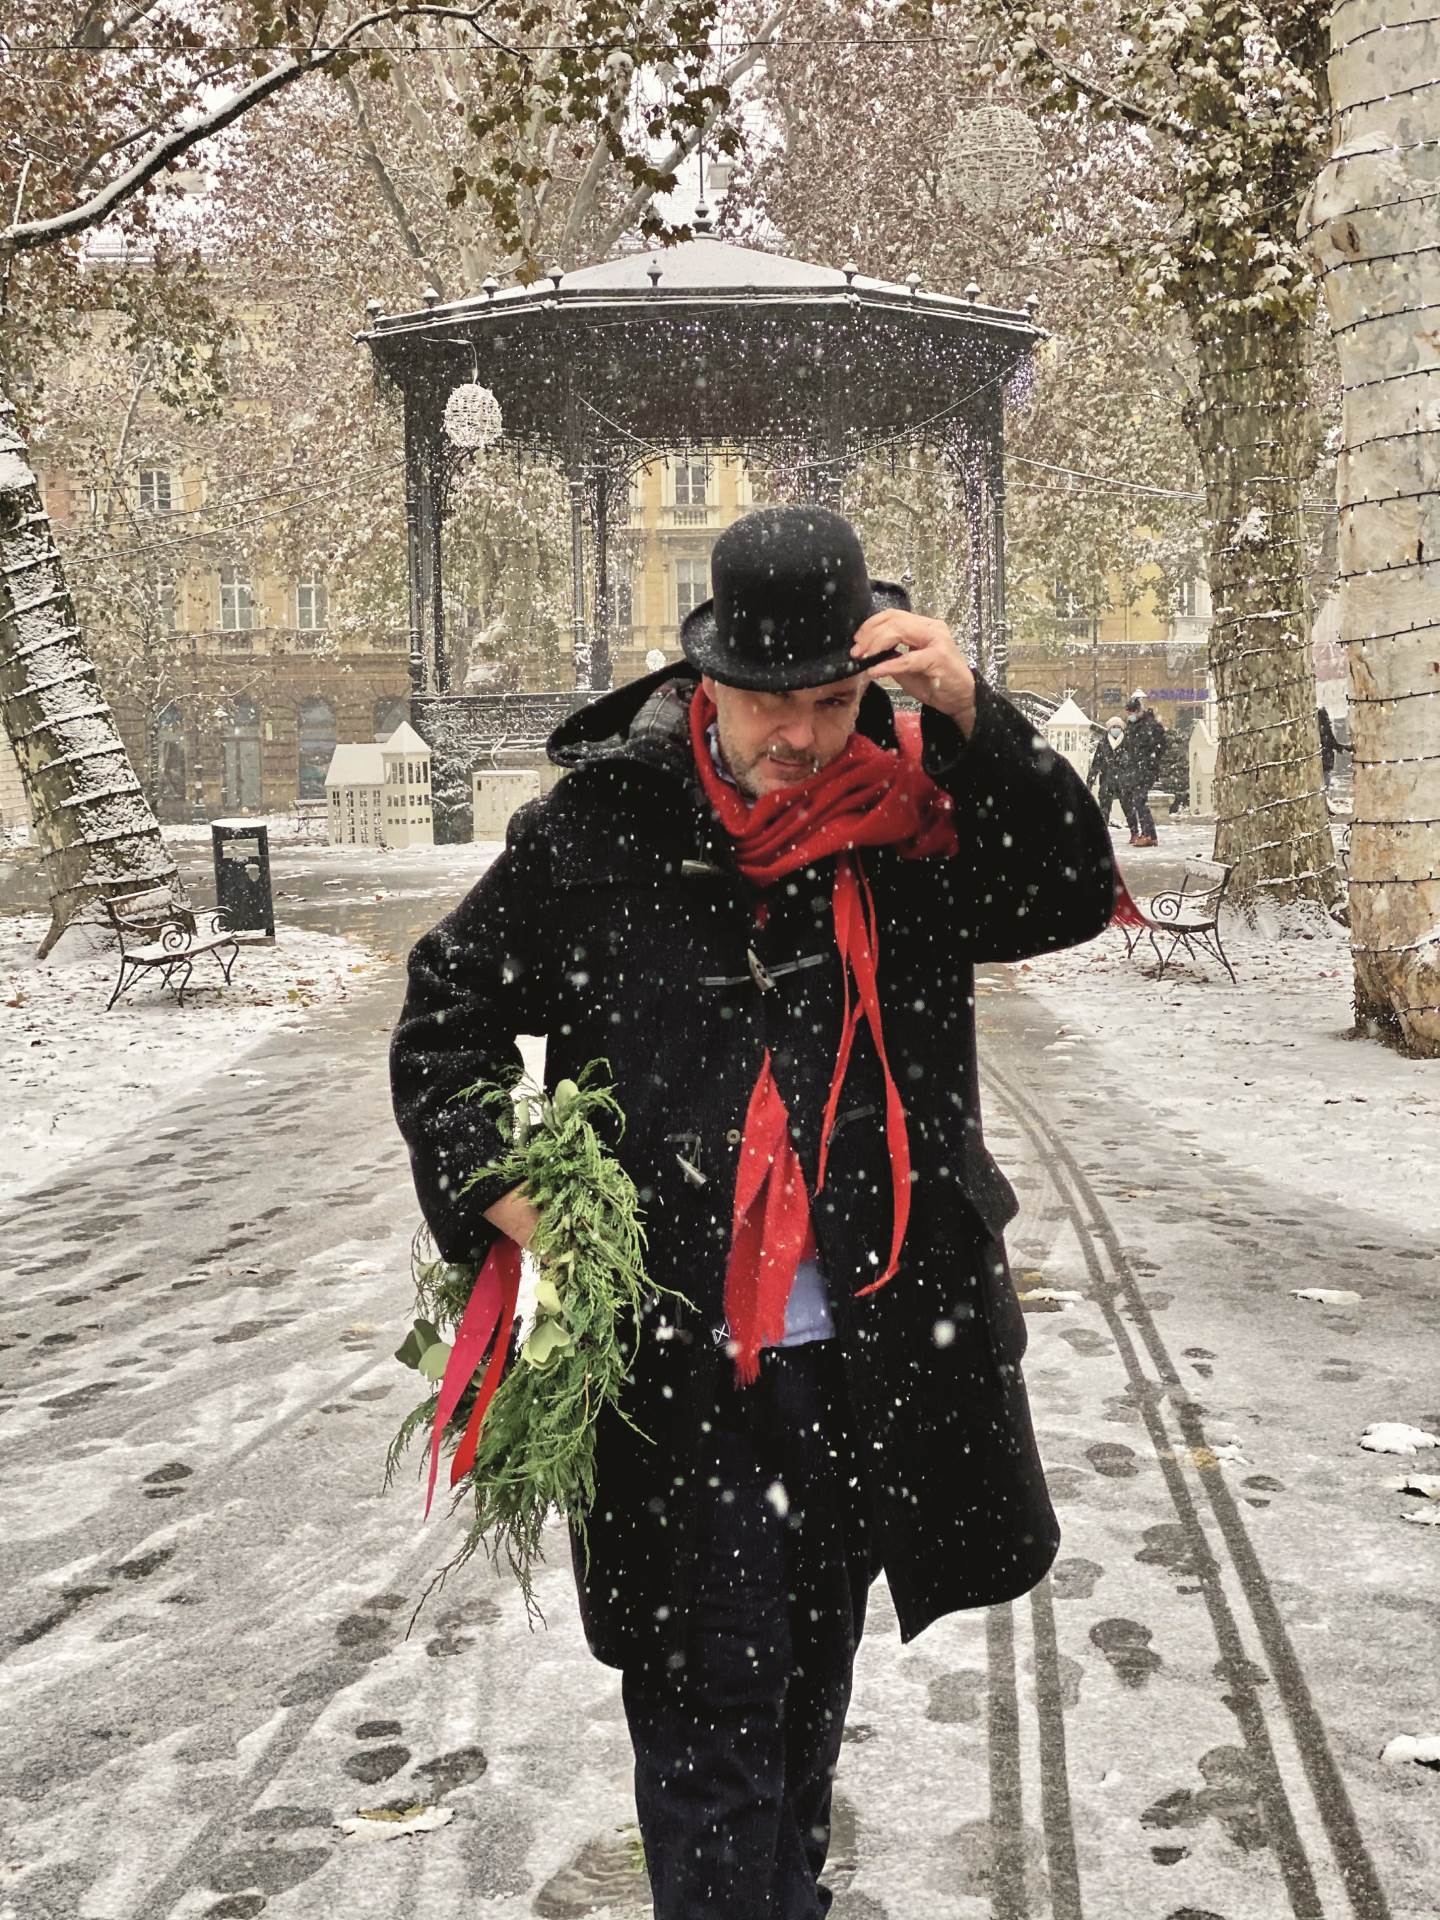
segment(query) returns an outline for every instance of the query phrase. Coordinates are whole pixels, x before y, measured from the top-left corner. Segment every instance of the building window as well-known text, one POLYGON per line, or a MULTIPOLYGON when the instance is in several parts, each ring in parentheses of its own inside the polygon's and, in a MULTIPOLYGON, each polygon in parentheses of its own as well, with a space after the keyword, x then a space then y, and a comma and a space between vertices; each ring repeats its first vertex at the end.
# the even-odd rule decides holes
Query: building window
POLYGON ((1056 618, 1063 622, 1083 621, 1086 613, 1083 597, 1078 589, 1063 581, 1056 581, 1054 589, 1054 601, 1056 618))
POLYGON ((400 725, 409 720, 408 700, 398 697, 377 701, 375 708, 375 741, 382 743, 388 740, 400 725))
POLYGON ((180 708, 173 701, 162 709, 156 718, 158 809, 163 819, 173 821, 183 818, 188 799, 187 778, 187 759, 184 724, 180 708))
POLYGON ((613 617, 612 622, 615 632, 623 639, 629 639, 634 623, 634 577, 627 574, 613 582, 613 617))
POLYGON ((155 607, 157 628, 162 633, 174 633, 177 629, 177 585, 175 575, 167 570, 157 574, 155 584, 155 607))
POLYGON ((230 702, 225 734, 222 738, 223 770, 223 803, 227 810, 242 814, 258 811, 262 800, 261 767, 261 731, 258 707, 252 699, 239 695, 230 702))
POLYGON ((169 513, 173 508, 172 476, 169 470, 162 468, 141 468, 138 475, 139 507, 144 512, 169 513))
POLYGON ((709 560, 680 558, 675 561, 676 603, 676 619, 681 622, 698 605, 709 597, 709 560))
POLYGON ((327 596, 325 584, 316 578, 300 580, 296 587, 296 629, 301 632, 319 632, 327 627, 327 596))
POLYGON ((250 632, 254 626, 252 585, 248 569, 234 564, 221 566, 219 570, 220 592, 220 625, 223 632, 250 632))
POLYGON ((1186 618, 1196 618, 1201 612, 1201 582, 1196 578, 1192 577, 1180 582, 1177 588, 1175 605, 1177 615, 1186 618))
POLYGON ((673 467, 676 508, 700 508, 707 506, 710 475, 709 461, 703 459, 675 461, 673 467))
POLYGON ((337 737, 334 709, 327 700, 316 697, 301 702, 298 714, 298 796, 301 800, 325 798, 325 780, 334 751, 337 737))

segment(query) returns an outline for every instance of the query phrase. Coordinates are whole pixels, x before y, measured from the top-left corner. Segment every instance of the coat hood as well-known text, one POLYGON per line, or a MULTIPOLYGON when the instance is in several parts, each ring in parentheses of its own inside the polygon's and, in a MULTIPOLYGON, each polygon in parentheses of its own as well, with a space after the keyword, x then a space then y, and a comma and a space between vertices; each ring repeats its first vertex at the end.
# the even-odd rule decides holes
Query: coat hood
MULTIPOLYGON (((689 701, 700 678, 689 662, 681 661, 607 693, 571 714, 553 731, 546 746, 549 759, 561 767, 576 768, 623 756, 657 766, 683 780, 689 777, 692 765, 688 728, 689 701)), ((872 683, 862 694, 857 729, 881 746, 894 751, 898 746, 892 702, 884 690, 872 683)))

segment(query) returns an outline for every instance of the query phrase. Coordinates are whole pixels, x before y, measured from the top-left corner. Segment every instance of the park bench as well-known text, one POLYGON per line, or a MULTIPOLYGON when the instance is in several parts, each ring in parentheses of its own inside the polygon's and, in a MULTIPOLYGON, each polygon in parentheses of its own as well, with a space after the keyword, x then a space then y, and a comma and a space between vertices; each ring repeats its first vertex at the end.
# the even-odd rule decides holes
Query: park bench
POLYGON ((297 799, 295 814, 296 837, 307 839, 326 836, 329 812, 327 799, 297 799))
POLYGON ((174 987, 178 976, 178 1004, 182 1006, 196 957, 212 953, 228 986, 240 943, 228 926, 224 911, 217 909, 197 913, 179 903, 166 889, 153 889, 147 892, 103 900, 107 921, 119 942, 119 972, 106 1011, 146 972, 160 971, 164 987, 174 987))
POLYGON ((1159 962, 1156 978, 1160 978, 1181 944, 1192 957, 1198 948, 1218 959, 1234 984, 1236 976, 1220 941, 1218 917, 1232 871, 1229 866, 1220 866, 1218 878, 1186 871, 1179 889, 1165 890, 1134 900, 1135 918, 1131 924, 1121 924, 1129 957, 1142 936, 1147 936, 1159 962), (1169 936, 1168 949, 1162 955, 1159 936, 1169 936))

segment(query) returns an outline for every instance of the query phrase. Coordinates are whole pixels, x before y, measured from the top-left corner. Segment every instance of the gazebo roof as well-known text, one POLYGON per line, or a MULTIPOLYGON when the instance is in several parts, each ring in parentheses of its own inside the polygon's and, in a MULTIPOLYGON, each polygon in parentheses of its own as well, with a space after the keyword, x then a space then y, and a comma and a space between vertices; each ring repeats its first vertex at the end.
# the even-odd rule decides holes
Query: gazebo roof
POLYGON ((545 311, 576 303, 626 304, 637 297, 643 304, 779 297, 801 304, 837 300, 852 304, 899 305, 909 310, 951 314, 1021 332, 1029 344, 1043 335, 1028 313, 987 305, 975 297, 956 296, 924 288, 919 282, 900 284, 865 276, 852 266, 833 268, 703 235, 670 247, 635 251, 571 272, 554 271, 526 284, 498 285, 460 300, 392 316, 378 316, 367 338, 376 344, 395 332, 424 332, 483 313, 536 309, 545 311))
POLYGON ((384 373, 405 391, 433 432, 451 388, 476 378, 500 401, 506 437, 575 453, 583 442, 735 442, 808 437, 860 444, 922 428, 933 419, 988 418, 1006 380, 1024 365, 1042 332, 1030 313, 985 304, 973 286, 962 296, 869 278, 853 267, 823 266, 702 234, 669 248, 634 252, 588 267, 502 288, 493 282, 481 294, 396 315, 373 314, 364 339, 384 373))

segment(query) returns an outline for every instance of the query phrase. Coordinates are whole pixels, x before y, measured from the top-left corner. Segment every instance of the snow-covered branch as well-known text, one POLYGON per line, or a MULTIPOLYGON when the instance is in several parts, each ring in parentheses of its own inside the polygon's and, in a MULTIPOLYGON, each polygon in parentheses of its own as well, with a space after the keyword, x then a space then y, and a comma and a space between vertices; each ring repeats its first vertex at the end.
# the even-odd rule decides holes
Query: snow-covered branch
POLYGON ((286 58, 245 85, 225 92, 205 110, 190 109, 135 163, 89 197, 61 213, 28 222, 16 222, 0 233, 0 258, 54 244, 100 225, 150 184, 165 169, 196 146, 223 131, 266 100, 303 77, 322 70, 354 48, 361 35, 377 27, 409 18, 442 18, 466 24, 488 44, 509 50, 480 24, 486 8, 460 8, 410 2, 363 15, 329 43, 286 58))

